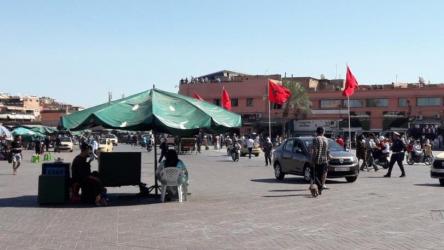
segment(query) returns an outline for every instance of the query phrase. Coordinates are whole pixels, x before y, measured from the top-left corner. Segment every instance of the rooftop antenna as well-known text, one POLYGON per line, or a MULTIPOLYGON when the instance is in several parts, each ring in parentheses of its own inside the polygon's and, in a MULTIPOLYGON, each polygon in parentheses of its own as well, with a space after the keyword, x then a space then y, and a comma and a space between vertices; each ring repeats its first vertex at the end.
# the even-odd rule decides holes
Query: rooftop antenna
POLYGON ((110 91, 108 91, 108 102, 110 103, 112 100, 112 92, 110 91))

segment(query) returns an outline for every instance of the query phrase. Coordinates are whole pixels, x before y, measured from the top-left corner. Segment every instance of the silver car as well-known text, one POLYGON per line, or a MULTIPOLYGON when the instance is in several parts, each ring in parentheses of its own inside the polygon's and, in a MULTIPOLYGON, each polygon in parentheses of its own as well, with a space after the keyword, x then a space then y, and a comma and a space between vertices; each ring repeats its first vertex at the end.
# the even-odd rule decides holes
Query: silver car
MULTIPOLYGON (((290 174, 303 176, 306 181, 310 181, 312 169, 311 166, 311 150, 313 137, 296 137, 288 139, 278 147, 277 147, 273 153, 273 160, 274 172, 276 179, 280 180, 284 179, 285 175, 290 174)), ((354 182, 357 180, 359 173, 359 167, 357 158, 352 153, 347 151, 341 146, 331 139, 329 139, 329 152, 328 173, 327 178, 345 178, 349 182, 354 182)))

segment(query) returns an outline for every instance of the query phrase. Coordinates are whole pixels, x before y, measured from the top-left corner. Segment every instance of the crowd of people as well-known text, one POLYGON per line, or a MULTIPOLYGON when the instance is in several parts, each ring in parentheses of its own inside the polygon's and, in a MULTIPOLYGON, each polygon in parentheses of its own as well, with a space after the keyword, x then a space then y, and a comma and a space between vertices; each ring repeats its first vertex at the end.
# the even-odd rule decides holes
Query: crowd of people
MULTIPOLYGON (((416 139, 402 135, 394 131, 390 136, 378 136, 372 133, 358 135, 355 142, 357 159, 360 170, 368 170, 372 169, 376 172, 382 167, 388 170, 384 177, 391 177, 392 171, 395 164, 399 166, 401 173, 400 177, 405 177, 406 173, 403 164, 404 158, 408 162, 416 159, 418 152, 422 153, 425 158, 433 159, 431 138, 416 139)), ((74 189, 81 190, 84 195, 83 201, 100 205, 107 205, 106 190, 101 182, 98 173, 91 171, 91 162, 98 158, 98 143, 101 135, 78 136, 80 152, 75 158, 72 164, 72 180, 74 189)), ((196 153, 200 153, 203 147, 208 150, 210 146, 216 150, 220 150, 226 147, 227 151, 244 149, 250 159, 254 148, 260 148, 264 154, 265 166, 272 165, 272 150, 286 139, 277 135, 272 141, 272 138, 254 133, 240 136, 235 133, 231 134, 209 134, 199 133, 195 138, 196 153)), ((316 131, 311 150, 313 173, 310 188, 314 194, 320 195, 325 188, 325 183, 328 166, 328 141, 324 134, 324 130, 320 127, 316 131)), ((160 164, 156 174, 162 183, 162 169, 170 167, 176 167, 183 171, 181 183, 188 186, 188 173, 185 163, 178 158, 177 147, 171 146, 179 142, 179 138, 170 138, 164 134, 158 137, 160 152, 160 156, 158 160, 160 164)), ((13 173, 15 176, 22 161, 22 149, 25 148, 21 137, 17 136, 8 144, 2 141, 2 150, 7 149, 10 153, 9 160, 12 164, 13 173)), ((53 146, 56 153, 60 144, 60 136, 47 136, 43 140, 39 139, 31 141, 36 154, 42 154, 53 146)), ((143 147, 153 146, 155 140, 153 134, 128 134, 127 143, 134 146, 139 145, 143 147)), ((338 136, 335 141, 346 150, 348 148, 346 137, 338 136)), ((174 194, 174 190, 169 190, 169 194, 174 194)))

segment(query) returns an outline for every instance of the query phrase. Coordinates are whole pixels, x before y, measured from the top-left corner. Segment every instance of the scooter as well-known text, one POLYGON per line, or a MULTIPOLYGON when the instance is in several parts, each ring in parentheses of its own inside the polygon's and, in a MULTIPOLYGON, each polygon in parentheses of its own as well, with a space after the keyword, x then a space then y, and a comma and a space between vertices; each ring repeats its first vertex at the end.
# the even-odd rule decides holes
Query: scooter
POLYGON ((388 169, 389 165, 389 159, 388 161, 389 153, 385 153, 379 152, 379 153, 375 155, 374 163, 379 166, 383 168, 384 169, 388 169))
POLYGON ((415 163, 425 163, 425 165, 431 165, 433 161, 433 157, 427 156, 426 157, 422 149, 417 149, 415 148, 412 152, 410 157, 407 160, 407 164, 412 165, 415 163))
POLYGON ((231 155, 232 159, 234 162, 239 161, 240 153, 240 147, 237 143, 236 145, 232 146, 231 151, 231 155))

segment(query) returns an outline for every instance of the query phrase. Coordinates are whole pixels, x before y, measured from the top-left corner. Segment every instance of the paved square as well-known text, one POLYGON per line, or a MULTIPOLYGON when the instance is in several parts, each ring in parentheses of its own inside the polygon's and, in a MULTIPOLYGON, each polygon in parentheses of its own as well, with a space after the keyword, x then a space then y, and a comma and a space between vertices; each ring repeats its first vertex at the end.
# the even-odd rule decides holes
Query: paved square
MULTIPOLYGON (((25 163, 19 168, 17 177, 12 175, 11 165, 4 161, 0 162, 0 249, 444 249, 444 189, 438 185, 438 181, 430 178, 430 168, 422 164, 406 167, 407 178, 396 178, 400 173, 396 166, 391 179, 381 178, 385 172, 362 172, 355 183, 350 184, 341 179, 335 179, 328 182, 329 189, 319 198, 310 198, 307 184, 300 177, 288 176, 281 183, 274 180, 272 168, 264 166, 263 156, 251 159, 242 157, 239 163, 234 163, 221 151, 210 150, 198 155, 184 155, 179 157, 187 164, 190 174, 189 201, 181 204, 176 202, 162 203, 149 198, 139 198, 135 195, 139 189, 135 187, 109 188, 111 195, 111 207, 93 207, 73 205, 41 207, 37 204, 38 176, 42 170, 40 165, 30 163, 31 151, 25 151, 25 163)), ((153 154, 144 152, 142 180, 151 185, 153 180, 153 154)), ((76 152, 57 155, 71 162, 76 152)), ((142 150, 123 145, 115 149, 121 151, 142 150)))

